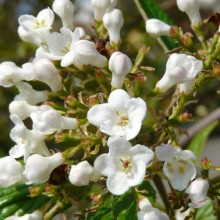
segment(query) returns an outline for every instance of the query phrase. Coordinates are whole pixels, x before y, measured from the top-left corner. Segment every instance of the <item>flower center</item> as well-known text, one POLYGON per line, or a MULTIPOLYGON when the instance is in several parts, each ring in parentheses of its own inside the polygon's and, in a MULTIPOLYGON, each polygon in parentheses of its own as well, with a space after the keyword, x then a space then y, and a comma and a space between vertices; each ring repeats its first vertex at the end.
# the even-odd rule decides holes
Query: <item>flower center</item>
POLYGON ((26 142, 26 140, 21 137, 19 137, 20 142, 21 144, 25 144, 26 142))
POLYGON ((33 29, 36 29, 46 27, 44 18, 43 20, 40 21, 36 20, 35 22, 35 26, 34 24, 33 29))
POLYGON ((70 51, 71 43, 69 42, 67 42, 64 48, 62 48, 64 49, 60 51, 65 54, 69 52, 70 51))
POLYGON ((117 125, 121 126, 125 126, 128 125, 129 121, 128 116, 125 114, 123 114, 123 116, 122 114, 117 122, 117 125))
POLYGON ((126 160, 121 159, 120 160, 122 164, 122 171, 127 172, 125 173, 129 172, 132 166, 130 159, 124 159, 126 160))

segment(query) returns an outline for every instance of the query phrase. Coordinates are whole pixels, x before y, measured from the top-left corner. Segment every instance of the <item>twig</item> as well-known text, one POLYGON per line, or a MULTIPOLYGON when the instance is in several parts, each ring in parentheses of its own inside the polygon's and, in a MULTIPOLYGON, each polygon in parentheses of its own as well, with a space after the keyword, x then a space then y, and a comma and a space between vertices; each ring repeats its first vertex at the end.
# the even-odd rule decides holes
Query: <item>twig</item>
POLYGON ((216 120, 220 120, 220 108, 217 109, 211 113, 206 117, 191 127, 187 130, 188 132, 188 136, 185 135, 185 134, 181 136, 179 142, 180 146, 185 147, 187 144, 198 132, 209 124, 216 120))

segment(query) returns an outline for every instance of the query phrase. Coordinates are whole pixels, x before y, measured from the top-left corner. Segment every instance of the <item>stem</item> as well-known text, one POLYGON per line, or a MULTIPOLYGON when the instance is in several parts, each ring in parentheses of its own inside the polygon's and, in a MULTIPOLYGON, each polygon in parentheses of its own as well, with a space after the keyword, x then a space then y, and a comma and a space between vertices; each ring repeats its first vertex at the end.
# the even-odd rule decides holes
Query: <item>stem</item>
POLYGON ((173 112, 169 118, 169 120, 173 119, 178 116, 179 116, 184 107, 187 100, 188 100, 189 96, 186 96, 184 95, 180 97, 179 101, 178 106, 173 109, 173 112))
POLYGON ((153 179, 154 184, 155 184, 158 191, 165 206, 167 213, 172 213, 172 215, 173 215, 171 207, 169 201, 167 197, 167 192, 162 181, 161 177, 157 175, 155 175, 153 179))
POLYGON ((219 33, 216 33, 213 38, 212 43, 210 47, 209 54, 206 59, 204 63, 205 63, 205 65, 207 68, 210 67, 211 64, 213 59, 217 56, 218 56, 220 48, 218 44, 219 42, 219 33))

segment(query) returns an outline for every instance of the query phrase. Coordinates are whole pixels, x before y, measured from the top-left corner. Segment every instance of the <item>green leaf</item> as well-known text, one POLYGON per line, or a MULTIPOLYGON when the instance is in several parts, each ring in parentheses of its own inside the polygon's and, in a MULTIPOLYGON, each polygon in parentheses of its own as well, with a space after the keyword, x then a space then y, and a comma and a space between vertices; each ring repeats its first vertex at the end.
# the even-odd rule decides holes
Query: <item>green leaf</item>
POLYGON ((201 152, 210 134, 215 128, 218 124, 218 121, 213 121, 215 122, 210 123, 207 127, 203 128, 192 140, 187 148, 189 150, 190 150, 195 153, 195 155, 199 158, 201 154, 201 152))
POLYGON ((132 194, 132 190, 130 190, 123 195, 119 197, 116 197, 113 204, 113 212, 115 219, 120 220, 136 220, 137 218, 137 204, 136 199, 133 193, 132 194))
POLYGON ((139 193, 148 198, 152 204, 154 204, 156 200, 156 192, 150 183, 151 182, 149 182, 146 180, 144 180, 137 188, 139 193))
POLYGON ((196 218, 194 219, 199 220, 216 220, 216 218, 213 213, 214 213, 213 208, 213 207, 211 199, 210 201, 206 203, 203 207, 198 209, 196 216, 196 218))
POLYGON ((113 215, 112 209, 113 197, 111 194, 110 196, 106 197, 104 203, 94 212, 90 212, 87 217, 87 220, 98 220, 96 219, 103 220, 113 220, 115 219, 113 215))
MULTIPOLYGON (((135 2, 139 10, 144 18, 147 19, 155 18, 163 21, 168 24, 173 24, 173 22, 169 18, 167 15, 159 6, 155 1, 156 0, 135 0, 135 2)), ((167 47, 163 49, 167 49, 171 50, 175 48, 175 44, 173 40, 170 37, 166 36, 162 36, 164 37, 158 38, 158 42, 160 43, 162 47, 167 47)))

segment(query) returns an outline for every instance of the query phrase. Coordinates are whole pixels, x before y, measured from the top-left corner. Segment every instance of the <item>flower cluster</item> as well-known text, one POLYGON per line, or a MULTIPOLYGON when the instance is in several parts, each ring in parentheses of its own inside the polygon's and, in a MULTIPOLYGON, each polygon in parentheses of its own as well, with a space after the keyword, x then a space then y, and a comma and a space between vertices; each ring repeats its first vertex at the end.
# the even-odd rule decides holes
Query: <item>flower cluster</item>
MULTIPOLYGON (((7 216, 6 220, 21 219, 31 219, 35 220, 48 219, 61 219, 63 214, 68 219, 81 219, 90 216, 106 207, 105 198, 114 199, 113 206, 117 207, 118 197, 123 200, 123 196, 132 194, 139 205, 134 205, 138 220, 151 219, 162 219, 166 220, 174 214, 168 210, 167 215, 156 207, 156 196, 150 195, 150 187, 155 178, 159 177, 169 182, 170 189, 175 198, 168 199, 171 206, 180 208, 180 204, 184 204, 184 209, 200 208, 209 200, 208 195, 209 184, 208 177, 204 172, 197 172, 195 164, 197 157, 192 151, 181 148, 178 137, 181 130, 177 128, 181 122, 185 122, 181 114, 188 98, 195 92, 195 82, 202 74, 203 69, 209 67, 208 61, 204 63, 204 57, 197 53, 186 50, 186 45, 179 53, 171 51, 167 61, 164 75, 156 84, 154 89, 148 94, 142 92, 147 85, 141 64, 146 53, 146 48, 139 51, 136 59, 128 56, 123 48, 120 32, 124 22, 122 12, 116 8, 117 0, 91 0, 94 13, 95 26, 84 29, 74 24, 74 4, 69 0, 54 0, 52 7, 41 10, 36 17, 31 15, 21 15, 18 20, 19 24, 18 33, 23 41, 33 43, 36 47, 35 57, 20 67, 9 61, 0 64, 0 85, 4 87, 17 87, 18 93, 9 106, 10 118, 14 125, 9 135, 15 144, 9 151, 9 155, 0 159, 0 188, 14 187, 22 183, 29 188, 30 198, 40 196, 45 200, 30 213, 15 212, 7 216), (174 101, 164 113, 150 105, 148 99, 157 102, 170 89, 177 85, 174 101), (57 31, 53 31, 56 15, 61 19, 62 27, 57 31)), ((157 19, 151 19, 146 22, 146 30, 151 36, 158 38, 162 35, 174 37, 181 34, 179 30, 157 19)), ((179 9, 187 13, 193 26, 201 22, 198 1, 188 1, 176 1, 179 9)))

